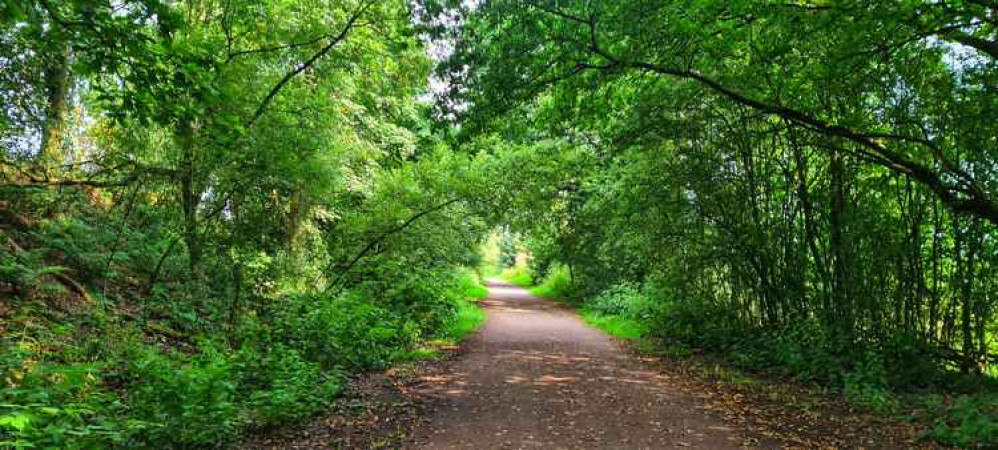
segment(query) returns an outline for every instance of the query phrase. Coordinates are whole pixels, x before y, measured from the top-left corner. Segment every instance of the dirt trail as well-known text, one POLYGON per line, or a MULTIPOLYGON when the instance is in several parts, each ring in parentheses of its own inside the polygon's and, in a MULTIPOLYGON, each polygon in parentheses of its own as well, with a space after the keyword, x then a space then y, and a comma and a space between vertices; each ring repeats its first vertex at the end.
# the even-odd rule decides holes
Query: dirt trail
POLYGON ((252 437, 241 447, 251 449, 351 449, 355 448, 416 449, 652 449, 686 447, 716 449, 748 447, 761 448, 939 448, 921 439, 918 425, 858 414, 838 397, 815 396, 791 384, 733 384, 700 379, 681 362, 664 359, 642 359, 624 350, 617 342, 583 323, 573 312, 507 283, 490 281, 490 297, 482 302, 490 315, 483 329, 460 349, 450 350, 451 358, 421 361, 384 371, 357 375, 327 414, 307 424, 298 424, 252 437))
POLYGON ((572 312, 506 283, 489 281, 490 296, 483 302, 490 317, 481 331, 469 342, 465 355, 449 363, 443 372, 423 379, 417 390, 439 400, 413 438, 416 447, 430 449, 472 448, 545 449, 568 448, 739 448, 748 443, 766 447, 778 445, 758 440, 728 426, 720 419, 698 409, 699 399, 672 386, 668 377, 623 351, 615 341, 584 323, 572 312))

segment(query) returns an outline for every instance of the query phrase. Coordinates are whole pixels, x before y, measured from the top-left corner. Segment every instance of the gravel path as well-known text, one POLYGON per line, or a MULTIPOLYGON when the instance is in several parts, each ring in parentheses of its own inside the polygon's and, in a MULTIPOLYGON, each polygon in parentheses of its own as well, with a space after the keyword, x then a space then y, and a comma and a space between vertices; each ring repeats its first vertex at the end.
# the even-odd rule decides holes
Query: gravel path
MULTIPOLYGON (((438 399, 437 406, 425 417, 427 425, 419 428, 413 438, 419 448, 434 449, 483 448, 525 449, 628 448, 739 448, 748 443, 761 445, 756 439, 728 426, 720 419, 697 408, 700 403, 696 397, 672 386, 669 377, 622 350, 614 340, 587 325, 572 312, 548 300, 533 296, 524 289, 498 281, 489 281, 490 295, 483 303, 490 316, 483 329, 468 343, 466 354, 448 364, 442 372, 424 378, 417 388, 423 394, 438 399)), ((762 442, 763 447, 776 446, 762 442)))

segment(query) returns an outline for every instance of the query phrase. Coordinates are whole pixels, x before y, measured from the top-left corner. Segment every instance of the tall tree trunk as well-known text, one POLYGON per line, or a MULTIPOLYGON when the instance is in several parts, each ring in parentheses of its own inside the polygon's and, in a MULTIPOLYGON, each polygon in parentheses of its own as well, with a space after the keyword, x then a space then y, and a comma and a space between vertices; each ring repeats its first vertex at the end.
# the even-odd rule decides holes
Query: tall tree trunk
POLYGON ((922 261, 922 250, 923 240, 921 231, 924 214, 924 209, 921 195, 909 178, 906 185, 908 196, 908 207, 911 212, 910 218, 909 239, 908 246, 910 250, 907 276, 909 284, 909 288, 915 291, 905 296, 905 328, 907 332, 916 333, 920 322, 920 313, 926 294, 926 286, 922 261))
POLYGON ((827 313, 832 310, 830 303, 830 289, 831 279, 826 260, 819 246, 819 239, 817 227, 815 223, 813 207, 807 185, 807 160, 800 146, 794 137, 791 130, 791 144, 795 161, 797 176, 796 192, 800 203, 804 222, 805 236, 816 270, 819 276, 819 284, 824 308, 827 313))
POLYGON ((831 256, 832 275, 833 279, 832 288, 833 307, 835 311, 834 318, 841 342, 848 344, 852 342, 853 318, 854 311, 851 304, 848 268, 846 233, 844 229, 845 225, 846 204, 845 169, 844 159, 841 151, 833 148, 830 160, 830 213, 829 217, 830 235, 829 244, 831 256))
MULTIPOLYGON (((39 157, 46 168, 63 163, 65 156, 62 150, 66 127, 67 115, 69 104, 70 77, 69 72, 70 46, 63 42, 50 56, 50 60, 46 62, 44 73, 44 81, 46 100, 45 121, 43 127, 39 157)), ((50 38, 57 39, 58 37, 50 36, 50 38)))
POLYGON ((962 347, 965 359, 963 371, 967 372, 980 370, 977 364, 978 357, 975 344, 973 316, 975 306, 974 301, 974 288, 976 269, 976 262, 980 239, 976 235, 978 219, 974 218, 969 226, 968 233, 970 239, 968 253, 963 273, 961 294, 962 298, 961 321, 962 347))

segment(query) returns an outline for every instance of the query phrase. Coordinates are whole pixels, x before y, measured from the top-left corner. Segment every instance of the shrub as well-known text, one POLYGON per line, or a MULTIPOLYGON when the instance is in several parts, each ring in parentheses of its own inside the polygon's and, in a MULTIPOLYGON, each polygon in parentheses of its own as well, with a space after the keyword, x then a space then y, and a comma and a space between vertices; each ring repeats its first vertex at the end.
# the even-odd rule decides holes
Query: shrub
POLYGON ((887 389, 887 372, 881 355, 869 351, 860 355, 851 370, 845 374, 843 391, 847 399, 853 403, 867 406, 878 412, 886 413, 892 410, 896 404, 887 389))
POLYGON ((345 373, 380 367, 409 356, 420 341, 433 337, 455 342, 480 326, 485 313, 467 297, 485 295, 473 272, 444 275, 412 273, 396 277, 391 284, 372 282, 335 295, 293 295, 265 301, 237 316, 223 338, 196 339, 206 328, 178 325, 178 317, 191 315, 193 321, 201 321, 204 310, 189 305, 165 311, 141 327, 96 307, 86 319, 74 325, 35 325, 41 336, 28 336, 0 341, 0 383, 0 447, 86 448, 171 446, 184 448, 228 445, 236 442, 248 428, 272 426, 303 419, 325 408, 339 391, 345 373), (74 340, 73 336, 82 327, 92 331, 74 340))
POLYGON ((463 295, 465 298, 476 299, 482 299, 488 297, 488 289, 482 285, 479 276, 474 271, 466 270, 459 273, 457 280, 457 288, 459 295, 463 295))
POLYGON ((607 315, 617 315, 632 319, 655 323, 659 322, 668 310, 665 303, 651 295, 637 284, 627 283, 622 283, 607 289, 594 298, 585 303, 585 309, 607 315))
POLYGON ((486 318, 484 311, 475 303, 460 298, 457 302, 458 306, 456 314, 449 320, 440 333, 440 338, 450 342, 458 342, 479 328, 484 322, 486 318))
POLYGON ((304 358, 318 363, 324 370, 339 369, 352 371, 380 367, 391 361, 393 355, 415 343, 420 337, 420 328, 414 321, 404 319, 402 314, 393 312, 363 299, 360 292, 333 297, 321 297, 301 296, 287 299, 278 309, 275 327, 275 339, 299 350, 304 358))
POLYGON ((992 394, 974 396, 962 395, 952 400, 936 401, 932 412, 938 417, 929 433, 933 438, 944 444, 968 448, 976 447, 981 448, 993 448, 998 445, 998 395, 992 394))
POLYGON ((114 395, 100 384, 100 366, 96 364, 55 364, 36 360, 37 354, 24 346, 4 342, 0 348, 0 380, 3 384, 0 394, 0 448, 23 448, 28 447, 61 448, 70 447, 99 448, 122 443, 128 433, 144 427, 140 421, 121 421, 116 419, 122 408, 114 395))
POLYGON ((253 351, 241 351, 239 358, 245 365, 242 388, 249 394, 248 401, 252 422, 261 425, 276 425, 310 416, 328 404, 340 390, 341 378, 337 372, 326 372, 316 363, 306 361, 298 351, 279 343, 267 349, 267 354, 261 355, 253 351), (259 379, 263 384, 253 383, 253 379, 259 379))
POLYGON ((247 420, 239 414, 238 399, 232 362, 211 343, 204 342, 201 353, 185 363, 179 363, 156 349, 150 348, 132 362, 129 372, 131 381, 128 391, 128 402, 131 415, 148 421, 153 425, 132 439, 137 443, 173 443, 184 447, 220 445, 235 440, 247 420))
POLYGON ((649 294, 647 290, 636 284, 622 283, 602 291, 599 295, 585 302, 582 309, 582 316, 587 322, 614 336, 624 339, 636 339, 649 336, 667 311, 666 305, 659 299, 649 294))
POLYGON ((567 300, 572 292, 572 280, 567 266, 561 265, 552 265, 548 271, 547 275, 541 284, 532 289, 533 293, 542 297, 567 300))

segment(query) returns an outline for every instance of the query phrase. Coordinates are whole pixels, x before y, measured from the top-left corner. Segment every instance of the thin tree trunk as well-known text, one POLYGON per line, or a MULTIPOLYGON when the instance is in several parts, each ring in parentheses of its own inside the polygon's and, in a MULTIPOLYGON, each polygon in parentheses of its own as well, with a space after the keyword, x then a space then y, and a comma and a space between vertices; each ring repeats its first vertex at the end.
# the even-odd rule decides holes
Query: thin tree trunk
POLYGON ((932 258, 933 286, 931 294, 929 312, 929 334, 932 339, 939 339, 938 329, 940 298, 940 269, 939 258, 941 254, 941 247, 942 243, 940 237, 943 225, 939 209, 939 201, 933 200, 933 227, 932 250, 932 258))
POLYGON ((302 210, 305 209, 303 204, 304 200, 304 190, 300 182, 293 192, 289 201, 288 223, 287 234, 287 243, 289 247, 293 247, 297 239, 300 229, 302 210))
POLYGON ((182 154, 179 170, 179 178, 181 194, 181 202, 184 224, 184 237, 188 250, 190 273, 194 273, 201 259, 201 250, 197 228, 198 191, 194 186, 194 126, 190 121, 186 121, 181 124, 179 132, 179 143, 182 154))
POLYGON ((817 272, 819 276, 819 283, 825 312, 831 311, 829 287, 832 282, 826 261, 819 247, 819 240, 817 227, 815 223, 813 207, 807 185, 807 161, 803 154, 802 150, 795 139, 791 136, 791 143, 793 150, 797 174, 797 194, 801 207, 803 217, 806 239, 817 272))

